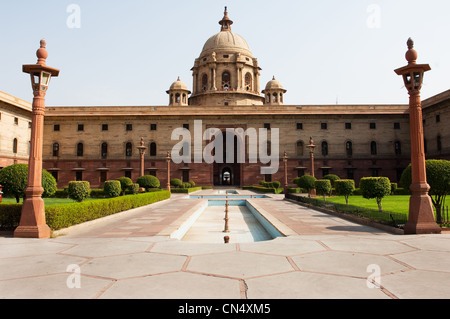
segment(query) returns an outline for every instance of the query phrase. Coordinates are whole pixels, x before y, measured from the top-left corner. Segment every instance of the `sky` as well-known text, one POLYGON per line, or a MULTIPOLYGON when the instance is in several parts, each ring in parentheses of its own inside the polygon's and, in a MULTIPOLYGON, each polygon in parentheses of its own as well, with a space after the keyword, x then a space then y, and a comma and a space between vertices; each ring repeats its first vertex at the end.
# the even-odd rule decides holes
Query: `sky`
POLYGON ((60 77, 52 79, 46 98, 46 106, 123 106, 168 105, 167 91, 178 76, 192 89, 192 74, 190 70, 208 38, 219 32, 224 6, 228 7, 229 17, 233 20, 232 31, 246 39, 261 68, 261 89, 275 76, 287 90, 284 103, 291 105, 379 104, 408 104, 408 96, 401 79, 393 70, 407 64, 405 57, 407 38, 412 37, 419 55, 417 63, 429 63, 432 70, 426 73, 422 93, 424 99, 450 89, 449 73, 450 69, 450 43, 448 36, 450 29, 450 0, 318 0, 314 1, 284 0, 189 0, 156 1, 142 0, 67 0, 3 0, 0 4, 0 36, 2 43, 0 58, 0 90, 27 101, 32 101, 31 83, 27 74, 22 73, 22 65, 36 63, 36 51, 42 38, 46 38, 48 54, 47 65, 61 70, 60 77))

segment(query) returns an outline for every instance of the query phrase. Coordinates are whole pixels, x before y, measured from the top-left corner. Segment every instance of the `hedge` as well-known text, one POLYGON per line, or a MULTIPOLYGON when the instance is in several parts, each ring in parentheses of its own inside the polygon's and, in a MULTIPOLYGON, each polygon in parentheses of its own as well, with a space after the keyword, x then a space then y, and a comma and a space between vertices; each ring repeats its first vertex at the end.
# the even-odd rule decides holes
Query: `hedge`
POLYGON ((21 214, 22 204, 1 204, 0 207, 0 230, 12 230, 19 225, 20 219, 21 214))
POLYGON ((46 207, 46 221, 48 226, 53 230, 57 230, 92 220, 135 208, 148 205, 156 202, 170 198, 170 192, 166 191, 161 191, 157 192, 146 193, 135 195, 128 195, 107 199, 102 199, 79 203, 55 205, 46 207))
POLYGON ((197 191, 202 190, 202 187, 193 187, 189 188, 171 188, 171 192, 174 193, 189 193, 197 191))
POLYGON ((243 190, 252 190, 261 192, 266 193, 271 193, 278 194, 283 193, 284 189, 282 188, 276 188, 257 186, 242 186, 243 190))

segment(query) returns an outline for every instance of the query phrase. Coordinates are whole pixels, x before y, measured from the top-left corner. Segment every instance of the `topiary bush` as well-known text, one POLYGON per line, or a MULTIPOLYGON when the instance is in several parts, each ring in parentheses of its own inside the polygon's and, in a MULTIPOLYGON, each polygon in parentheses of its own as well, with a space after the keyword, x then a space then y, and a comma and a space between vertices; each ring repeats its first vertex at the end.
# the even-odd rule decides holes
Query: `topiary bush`
POLYGON ((139 177, 137 180, 137 184, 139 184, 139 186, 144 188, 148 191, 149 189, 156 188, 160 187, 160 183, 159 179, 152 175, 146 175, 139 177))
POLYGON ((273 182, 272 183, 272 187, 277 189, 280 188, 281 184, 279 181, 275 181, 273 182))
POLYGON ((133 186, 133 181, 128 177, 122 177, 115 179, 120 182, 121 188, 121 194, 124 195, 125 195, 128 189, 133 186))
POLYGON ((113 197, 119 197, 122 192, 121 182, 118 180, 112 180, 108 181, 105 181, 104 186, 104 192, 107 196, 108 197, 112 198, 113 197))
MULTIPOLYGON (((20 202, 20 198, 25 196, 24 191, 26 189, 28 180, 28 164, 14 164, 0 170, 0 183, 3 187, 3 192, 5 196, 12 196, 16 198, 16 202, 19 203, 20 202)), ((42 186, 44 190, 42 196, 43 197, 49 197, 55 194, 57 189, 57 184, 55 179, 47 170, 43 169, 42 172, 42 186)))
POLYGON ((294 183, 301 188, 305 189, 307 190, 309 194, 308 196, 310 197, 310 191, 314 189, 315 189, 315 184, 316 178, 310 175, 305 175, 301 177, 299 177, 294 179, 294 183))
POLYGON ((138 194, 139 192, 140 187, 139 184, 135 183, 133 183, 129 188, 128 186, 127 193, 128 194, 138 194))
POLYGON ((190 183, 191 187, 195 187, 196 183, 193 181, 188 182, 190 183))
POLYGON ((91 189, 90 188, 90 183, 86 181, 71 181, 68 186, 68 190, 69 198, 70 198, 76 201, 81 202, 86 198, 89 197, 91 189))
POLYGON ((170 185, 173 187, 177 188, 181 188, 183 186, 183 182, 179 179, 175 178, 170 180, 170 185))
POLYGON ((331 184, 330 180, 326 179, 322 179, 324 180, 317 180, 314 182, 316 191, 318 195, 323 195, 324 200, 326 200, 326 194, 327 196, 330 192, 331 188, 331 184))
MULTIPOLYGON (((446 160, 426 160, 426 168, 427 182, 430 187, 429 194, 431 197, 436 213, 436 221, 438 224, 442 223, 442 207, 446 197, 450 192, 450 161, 446 160)), ((406 192, 412 183, 411 170, 411 164, 403 172, 400 181, 400 186, 404 188, 406 192)))
POLYGON ((382 207, 381 202, 383 197, 390 195, 391 191, 391 187, 390 180, 386 177, 365 177, 360 180, 360 187, 362 194, 363 198, 370 199, 375 198, 377 202, 380 213, 382 211, 382 207))
POLYGON ((348 204, 348 199, 351 194, 355 191, 355 184, 354 180, 348 179, 343 179, 341 180, 336 180, 334 183, 336 193, 340 196, 344 196, 346 201, 347 206, 348 204))

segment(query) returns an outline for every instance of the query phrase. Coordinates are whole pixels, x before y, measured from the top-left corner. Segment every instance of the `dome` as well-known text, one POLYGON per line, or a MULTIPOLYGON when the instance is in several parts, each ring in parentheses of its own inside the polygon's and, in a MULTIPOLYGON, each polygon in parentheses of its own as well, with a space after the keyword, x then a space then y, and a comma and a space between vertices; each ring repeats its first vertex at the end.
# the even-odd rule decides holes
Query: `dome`
POLYGON ((266 92, 268 90, 272 90, 277 89, 284 90, 284 89, 281 83, 273 77, 273 79, 267 83, 266 87, 265 88, 266 92))
POLYGON ((181 78, 179 76, 177 80, 177 81, 174 82, 170 87, 169 91, 176 90, 182 90, 189 91, 187 85, 179 79, 181 78))
POLYGON ((205 44, 202 51, 201 56, 211 54, 214 52, 223 51, 229 51, 242 53, 247 55, 252 56, 252 54, 249 46, 245 39, 239 35, 230 31, 221 31, 208 39, 205 44))

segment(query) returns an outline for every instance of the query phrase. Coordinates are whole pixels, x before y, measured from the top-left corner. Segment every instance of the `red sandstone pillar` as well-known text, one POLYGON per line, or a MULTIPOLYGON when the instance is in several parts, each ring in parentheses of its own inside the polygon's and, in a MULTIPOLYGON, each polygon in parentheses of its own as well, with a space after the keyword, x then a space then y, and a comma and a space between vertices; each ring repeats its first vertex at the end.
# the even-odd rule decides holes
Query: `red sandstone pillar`
POLYGON ((137 147, 139 151, 140 157, 140 176, 144 176, 144 156, 146 148, 144 145, 144 139, 142 138, 141 137, 140 146, 137 147))
POLYGON ((170 183, 170 165, 171 159, 170 152, 167 152, 167 158, 166 156, 167 166, 167 181, 166 190, 170 191, 171 190, 170 183))
POLYGON ((41 40, 41 45, 36 54, 38 58, 37 64, 23 66, 23 72, 30 73, 31 77, 34 96, 32 106, 31 144, 29 162, 27 187, 24 192, 26 197, 22 207, 21 217, 19 225, 14 232, 14 237, 39 238, 49 238, 51 233, 50 229, 46 223, 44 202, 41 196, 43 192, 42 183, 42 158, 43 136, 43 130, 45 107, 45 96, 51 76, 59 76, 59 70, 47 67, 45 63, 48 54, 45 48, 46 44, 45 40, 41 40))
POLYGON ((441 229, 435 221, 433 207, 431 199, 428 193, 430 187, 427 182, 423 134, 422 112, 420 95, 420 91, 423 81, 424 72, 431 70, 429 64, 416 65, 417 53, 413 48, 414 43, 410 38, 408 41, 408 50, 406 54, 408 65, 394 71, 399 75, 403 76, 404 82, 409 94, 410 131, 411 141, 411 165, 412 183, 410 187, 412 194, 410 198, 409 211, 409 217, 404 229, 405 234, 441 233, 441 229))

